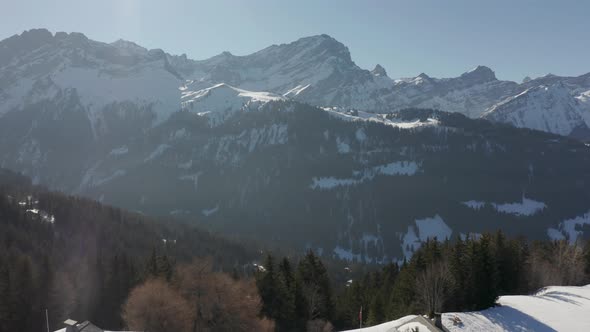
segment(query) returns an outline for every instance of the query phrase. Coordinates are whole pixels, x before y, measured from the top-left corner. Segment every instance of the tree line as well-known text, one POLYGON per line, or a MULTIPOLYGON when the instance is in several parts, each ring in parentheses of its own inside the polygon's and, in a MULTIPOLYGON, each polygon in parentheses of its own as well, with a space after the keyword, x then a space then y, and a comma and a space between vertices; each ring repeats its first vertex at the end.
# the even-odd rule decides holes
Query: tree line
POLYGON ((311 252, 300 261, 296 270, 290 268, 291 262, 285 257, 277 265, 269 255, 265 264, 266 270, 258 274, 258 290, 263 301, 262 314, 275 320, 277 331, 305 331, 305 322, 316 321, 313 327, 307 326, 307 331, 329 331, 332 327, 337 330, 357 328, 361 322, 363 326, 375 325, 411 314, 425 314, 431 317, 438 312, 468 311, 481 310, 494 306, 498 296, 505 295, 529 294, 543 287, 551 285, 581 285, 590 283, 590 242, 584 246, 579 244, 572 245, 566 241, 528 241, 524 238, 507 238, 502 231, 464 239, 458 238, 440 243, 435 238, 426 242, 417 250, 409 261, 388 264, 343 285, 330 285, 330 278, 318 277, 324 275, 320 260, 311 252), (312 279, 306 279, 305 275, 314 275, 312 279))
POLYGON ((498 296, 509 294, 528 294, 548 285, 578 285, 590 283, 590 245, 571 244, 566 241, 529 241, 524 238, 508 238, 501 232, 439 242, 434 239, 426 242, 406 261, 377 266, 349 263, 348 268, 310 252, 303 256, 278 257, 268 254, 261 265, 251 265, 261 256, 258 249, 221 238, 193 227, 168 220, 157 220, 111 207, 89 200, 46 191, 32 186, 27 179, 0 171, 0 331, 37 331, 45 329, 45 308, 49 311, 50 329, 57 330, 64 319, 89 320, 102 328, 113 330, 129 329, 157 331, 251 331, 330 331, 359 327, 362 312, 362 326, 374 325, 410 314, 432 314, 439 312, 478 310, 493 306, 498 296), (39 210, 55 217, 52 223, 40 217, 39 210))

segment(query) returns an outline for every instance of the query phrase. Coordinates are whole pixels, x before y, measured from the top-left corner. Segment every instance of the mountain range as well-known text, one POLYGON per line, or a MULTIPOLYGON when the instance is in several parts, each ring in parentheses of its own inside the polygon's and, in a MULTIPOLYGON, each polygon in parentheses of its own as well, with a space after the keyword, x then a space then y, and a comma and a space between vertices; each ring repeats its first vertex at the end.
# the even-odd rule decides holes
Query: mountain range
POLYGON ((0 166, 26 173, 37 183, 151 215, 170 215, 200 223, 216 230, 300 249, 309 248, 344 259, 376 262, 409 257, 425 238, 463 237, 498 228, 536 238, 566 238, 575 243, 590 223, 589 210, 590 150, 582 141, 588 137, 590 90, 590 74, 574 77, 547 76, 519 83, 498 80, 492 70, 482 65, 455 78, 432 78, 423 73, 413 78, 391 79, 380 64, 370 71, 356 66, 346 46, 326 35, 307 37, 288 44, 274 45, 244 57, 226 52, 206 60, 194 60, 120 40, 109 44, 90 40, 80 33, 54 33, 39 28, 0 41, 0 166))

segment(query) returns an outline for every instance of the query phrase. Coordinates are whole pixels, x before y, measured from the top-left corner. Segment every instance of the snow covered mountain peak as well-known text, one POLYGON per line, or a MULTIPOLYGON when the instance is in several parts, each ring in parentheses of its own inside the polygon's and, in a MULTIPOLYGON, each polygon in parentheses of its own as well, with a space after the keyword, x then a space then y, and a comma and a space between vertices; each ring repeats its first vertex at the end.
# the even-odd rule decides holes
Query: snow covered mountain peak
POLYGON ((132 55, 136 54, 139 55, 143 55, 147 53, 148 51, 147 49, 131 41, 123 40, 124 39, 119 39, 116 41, 111 43, 110 46, 111 45, 122 51, 126 53, 126 55, 132 55))
POLYGON ((203 89, 196 91, 190 91, 191 82, 180 89, 182 92, 182 98, 183 103, 191 103, 209 97, 227 96, 231 98, 237 97, 242 98, 246 98, 253 101, 267 102, 269 101, 286 100, 286 98, 269 92, 256 92, 240 89, 224 83, 220 83, 208 88, 203 89))
POLYGON ((468 80, 473 83, 481 83, 498 80, 497 79, 494 72, 490 68, 485 66, 479 65, 471 70, 462 74, 461 79, 468 80))
POLYGON ((423 73, 420 73, 417 77, 417 78, 426 79, 430 79, 430 78, 427 74, 423 73))
POLYGON ((505 122, 510 123, 518 127, 522 127, 540 130, 555 133, 562 135, 570 135, 574 130, 588 126, 584 120, 584 113, 578 100, 572 96, 570 90, 561 82, 550 85, 541 85, 532 87, 493 106, 481 116, 484 118, 500 122, 505 122))
POLYGON ((200 116, 207 116, 210 126, 216 126, 220 124, 235 112, 241 110, 247 110, 258 109, 268 102, 275 101, 286 100, 285 97, 267 92, 256 92, 239 89, 224 83, 217 84, 211 87, 195 91, 190 89, 194 82, 190 82, 181 88, 182 100, 182 105, 183 109, 193 112, 200 116))
POLYGON ((377 64, 373 70, 371 72, 373 75, 378 77, 381 76, 387 76, 387 72, 386 72, 385 68, 384 68, 379 64, 377 64))
POLYGON ((182 82, 179 76, 167 61, 166 54, 160 50, 147 50, 131 42, 120 41, 110 44, 90 40, 84 34, 59 32, 54 35, 44 29, 35 29, 0 41, 0 115, 29 108, 41 103, 57 102, 65 94, 75 96, 73 102, 79 106, 91 124, 95 136, 108 133, 109 121, 112 125, 140 109, 139 118, 163 121, 170 114, 180 109, 180 93, 178 89, 182 82), (113 109, 120 109, 115 117, 105 113, 114 113, 113 109))
MULTIPOLYGON (((332 37, 324 34, 301 38, 292 42, 268 47, 248 55, 236 55, 226 52, 205 60, 193 60, 184 55, 170 55, 159 49, 149 50, 131 41, 122 40, 106 43, 91 40, 81 33, 52 33, 45 29, 33 29, 0 41, 0 115, 28 104, 52 98, 63 89, 76 89, 82 104, 93 124, 100 120, 103 109, 121 103, 131 103, 159 122, 188 102, 178 89, 187 81, 191 82, 184 92, 197 92, 223 83, 247 91, 263 91, 321 107, 335 107, 381 113, 401 110, 407 108, 428 108, 451 112, 458 112, 476 119, 496 105, 500 108, 507 99, 528 91, 527 95, 544 96, 527 89, 543 86, 550 87, 562 81, 574 101, 563 95, 558 102, 579 103, 586 112, 578 114, 590 124, 590 74, 574 77, 544 76, 521 83, 498 80, 493 70, 485 66, 478 66, 458 77, 434 78, 422 73, 416 77, 392 80, 380 64, 372 70, 363 69, 355 64, 347 47, 332 37)), ((555 133, 568 132, 569 125, 543 126, 555 133)), ((490 116, 485 117, 510 122, 511 118, 490 116)), ((538 129, 540 127, 523 122, 519 126, 538 129)), ((571 109, 566 105, 561 105, 560 110, 571 109)), ((569 119, 574 115, 562 116, 569 119)))
POLYGON ((306 49, 307 53, 324 54, 330 57, 336 57, 348 62, 352 61, 348 47, 327 34, 318 35, 301 38, 287 45, 291 46, 293 48, 302 49, 306 49))

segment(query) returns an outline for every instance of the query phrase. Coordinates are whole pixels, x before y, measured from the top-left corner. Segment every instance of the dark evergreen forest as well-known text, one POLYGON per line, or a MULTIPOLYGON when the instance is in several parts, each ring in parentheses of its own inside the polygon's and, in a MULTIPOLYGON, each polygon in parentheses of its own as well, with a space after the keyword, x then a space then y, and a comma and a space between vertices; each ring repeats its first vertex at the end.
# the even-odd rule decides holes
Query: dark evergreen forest
POLYGON ((29 179, 8 171, 0 171, 0 331, 38 331, 45 328, 45 309, 49 309, 50 327, 55 331, 66 318, 91 321, 102 328, 114 330, 128 328, 157 331, 169 330, 192 331, 196 329, 246 331, 327 331, 358 327, 361 306, 364 327, 412 314, 426 314, 432 316, 437 312, 480 310, 493 306, 498 296, 509 294, 529 294, 546 285, 582 285, 590 282, 590 245, 572 245, 565 241, 531 241, 497 232, 464 239, 459 237, 442 242, 430 239, 403 264, 372 265, 339 261, 319 256, 311 251, 304 255, 274 251, 262 251, 253 244, 229 240, 174 220, 155 219, 103 205, 98 202, 48 191, 32 185, 29 179), (152 325, 163 320, 168 317, 175 325, 152 325))

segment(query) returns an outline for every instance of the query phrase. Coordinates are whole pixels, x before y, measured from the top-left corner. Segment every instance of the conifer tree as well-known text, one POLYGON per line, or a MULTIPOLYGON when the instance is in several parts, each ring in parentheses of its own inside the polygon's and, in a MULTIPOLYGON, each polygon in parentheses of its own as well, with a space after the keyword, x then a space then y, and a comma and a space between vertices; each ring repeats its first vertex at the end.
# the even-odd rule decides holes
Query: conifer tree
POLYGON ((267 317, 272 318, 278 317, 276 311, 278 301, 277 284, 277 276, 275 270, 274 258, 268 253, 263 265, 264 269, 257 277, 257 285, 260 296, 263 302, 260 313, 267 317))
POLYGON ((14 324, 15 330, 21 330, 26 331, 30 330, 31 322, 30 317, 32 316, 33 298, 36 291, 34 285, 31 262, 30 258, 27 256, 23 256, 18 259, 16 268, 14 278, 11 278, 12 308, 13 314, 14 314, 12 322, 14 324))
POLYGON ((285 256, 278 265, 277 283, 279 298, 279 306, 278 310, 279 312, 276 318, 275 317, 278 329, 289 330, 296 326, 297 317, 296 316, 296 284, 292 269, 289 260, 285 256))
POLYGON ((385 321, 384 301, 383 301, 381 293, 377 293, 373 298, 368 309, 367 325, 375 325, 385 321))
POLYGON ((321 319, 328 320, 331 318, 333 308, 330 281, 326 270, 321 261, 316 257, 311 249, 300 262, 298 266, 297 277, 300 283, 303 297, 305 299, 306 319, 309 320, 321 319))
POLYGON ((12 321, 11 304, 12 294, 11 290, 9 268, 7 263, 4 257, 0 256, 0 331, 10 331, 12 328, 12 321))

